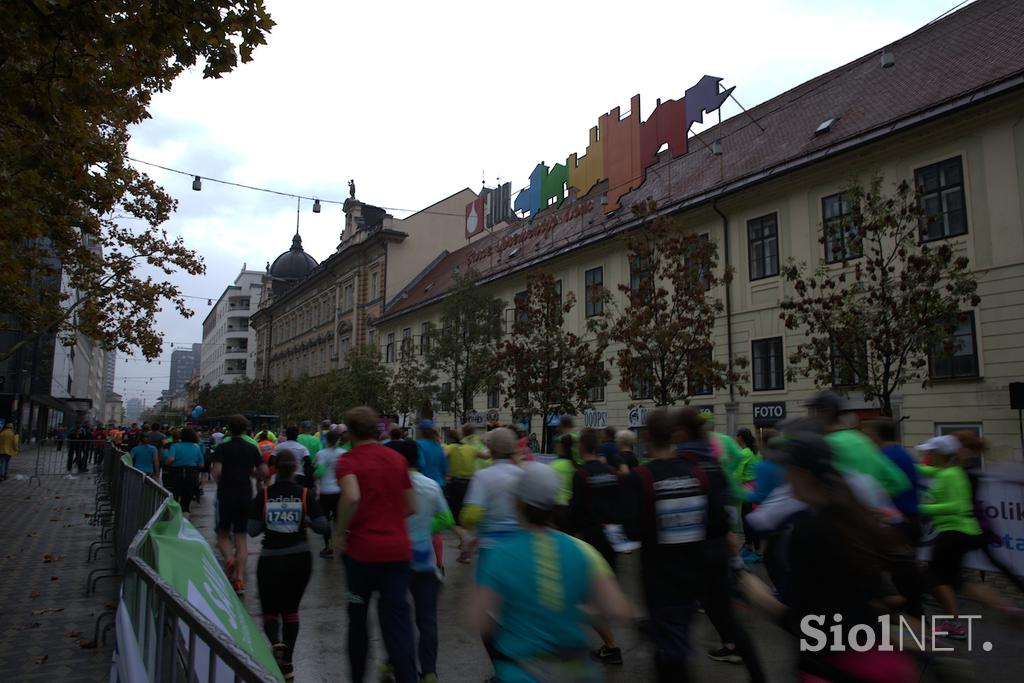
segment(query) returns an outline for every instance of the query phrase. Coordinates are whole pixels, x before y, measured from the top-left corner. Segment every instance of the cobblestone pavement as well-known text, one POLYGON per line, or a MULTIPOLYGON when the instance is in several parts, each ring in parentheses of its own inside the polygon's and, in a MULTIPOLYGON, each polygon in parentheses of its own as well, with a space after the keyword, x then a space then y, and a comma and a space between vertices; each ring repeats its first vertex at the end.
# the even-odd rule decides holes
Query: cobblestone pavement
MULTIPOLYGON (((114 633, 108 634, 107 645, 90 646, 96 617, 115 601, 119 583, 113 579, 100 580, 95 594, 86 596, 86 576, 93 568, 112 564, 111 553, 103 553, 93 565, 86 564, 88 545, 99 537, 99 529, 89 524, 95 501, 95 476, 55 474, 30 481, 36 457, 35 451, 26 449, 12 460, 8 480, 0 483, 0 639, 0 678, 4 681, 68 681, 95 682, 109 679, 114 633)), ((49 463, 55 463, 63 456, 45 448, 40 455, 49 463)))
MULTIPOLYGON (((341 561, 314 558, 314 571, 300 609, 302 623, 294 661, 297 681, 301 683, 349 681, 345 647, 346 625, 344 570, 341 561)), ((448 574, 439 609, 440 652, 437 671, 442 681, 482 681, 493 673, 482 645, 465 625, 464 613, 471 595, 473 567, 455 564, 454 536, 446 539, 448 574)), ((1018 681, 1024 657, 1015 645, 1021 635, 982 610, 982 623, 975 622, 974 653, 968 653, 966 644, 939 639, 938 645, 954 649, 942 656, 952 658, 946 669, 957 671, 957 678, 947 680, 1018 681), (994 644, 992 652, 982 652, 979 644, 987 640, 994 644)), ((769 681, 794 681, 793 665, 797 644, 789 635, 757 614, 741 608, 741 620, 752 635, 769 681)), ((706 616, 698 615, 693 623, 694 651, 690 667, 693 680, 735 682, 748 681, 744 667, 710 661, 705 652, 721 645, 706 616)), ((624 653, 625 666, 606 670, 606 680, 611 683, 640 683, 654 680, 651 649, 633 627, 617 627, 614 632, 624 653)), ((635 604, 640 604, 638 558, 636 554, 619 558, 619 580, 635 604)), ((258 625, 261 613, 255 587, 255 576, 260 540, 251 538, 245 604, 258 625)), ((205 499, 193 508, 193 522, 206 538, 214 542, 212 502, 215 486, 207 482, 205 499)), ((376 667, 382 661, 383 645, 375 625, 371 627, 371 656, 376 667)), ((981 609, 976 603, 963 600, 965 614, 981 609)), ((321 539, 311 536, 311 543, 319 551, 321 539)), ((370 610, 372 622, 376 610, 370 610)))

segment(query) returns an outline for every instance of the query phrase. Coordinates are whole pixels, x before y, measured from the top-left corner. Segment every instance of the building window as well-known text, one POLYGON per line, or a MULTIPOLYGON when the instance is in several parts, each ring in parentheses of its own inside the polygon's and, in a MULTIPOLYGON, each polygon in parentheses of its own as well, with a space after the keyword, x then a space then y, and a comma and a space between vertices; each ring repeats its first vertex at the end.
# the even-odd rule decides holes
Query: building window
POLYGON ((983 437, 983 423, 974 422, 972 423, 935 423, 935 436, 940 436, 953 434, 957 432, 970 432, 979 437, 983 437))
POLYGON ((651 252, 634 253, 629 256, 630 276, 630 290, 641 295, 653 293, 654 284, 653 279, 653 261, 651 252))
POLYGON ((432 323, 428 322, 421 323, 421 331, 419 344, 420 348, 420 354, 423 355, 427 354, 430 350, 430 340, 432 323))
POLYGON ((919 194, 920 207, 925 215, 920 218, 920 236, 922 241, 931 241, 966 234, 968 229, 963 182, 962 160, 960 156, 915 170, 915 184, 919 194))
POLYGON ((352 309, 354 305, 354 290, 353 285, 350 284, 345 286, 343 296, 343 310, 348 311, 352 309))
MULTIPOLYGON (((599 403, 605 401, 605 385, 602 379, 587 389, 587 399, 589 403, 599 403)), ((597 365, 598 375, 603 375, 604 367, 604 362, 597 365)))
POLYGON ((603 314, 603 267, 598 267, 585 271, 585 312, 586 318, 603 314))
POLYGON ((514 308, 515 312, 514 319, 516 323, 527 323, 529 320, 528 297, 528 292, 524 290, 519 292, 514 295, 514 308))
MULTIPOLYGON (((690 396, 698 396, 711 395, 715 392, 712 384, 708 378, 704 373, 692 372, 687 376, 687 391, 690 396)), ((691 352, 691 368, 699 366, 706 368, 710 368, 713 356, 713 350, 710 348, 702 350, 698 350, 691 352)))
POLYGON ((979 376, 979 361, 977 352, 975 320, 973 312, 968 312, 961 315, 956 328, 930 355, 930 375, 932 379, 946 379, 973 378, 979 376))
POLYGON ((647 375, 634 380, 631 392, 631 400, 647 400, 653 398, 653 377, 647 375))
POLYGON ((822 199, 822 209, 825 246, 825 257, 827 263, 836 263, 861 257, 862 249, 858 228, 853 222, 853 213, 850 199, 847 195, 840 193, 826 197, 822 199))
POLYGON ((370 330, 368 333, 368 346, 372 348, 374 351, 379 353, 377 342, 377 330, 370 330))
POLYGON ((777 337, 752 341, 753 373, 753 391, 777 390, 784 388, 783 345, 783 337, 777 337))
POLYGON ((499 387, 493 386, 487 390, 487 404, 486 402, 487 409, 499 409, 500 392, 499 387))
POLYGON ((394 333, 388 333, 386 337, 386 347, 385 362, 392 363, 395 361, 395 337, 394 333))
POLYGON ((452 393, 452 387, 451 382, 444 382, 441 387, 441 391, 439 395, 439 400, 441 404, 454 409, 455 399, 452 393))
POLYGON ((340 361, 343 366, 347 364, 347 359, 349 354, 350 346, 350 337, 345 337, 340 340, 339 356, 340 361))
POLYGON ((403 328, 402 335, 401 353, 403 358, 411 356, 413 352, 413 345, 411 328, 403 328))
POLYGON ((830 356, 832 383, 834 387, 854 387, 862 384, 867 378, 867 343, 853 344, 854 348, 845 352, 833 345, 830 350, 830 356))
POLYGON ((378 293, 378 276, 377 272, 372 272, 370 279, 370 300, 376 300, 378 293))
POLYGON ((777 214, 773 213, 747 221, 748 235, 749 275, 751 281, 779 275, 779 252, 777 222, 777 214))

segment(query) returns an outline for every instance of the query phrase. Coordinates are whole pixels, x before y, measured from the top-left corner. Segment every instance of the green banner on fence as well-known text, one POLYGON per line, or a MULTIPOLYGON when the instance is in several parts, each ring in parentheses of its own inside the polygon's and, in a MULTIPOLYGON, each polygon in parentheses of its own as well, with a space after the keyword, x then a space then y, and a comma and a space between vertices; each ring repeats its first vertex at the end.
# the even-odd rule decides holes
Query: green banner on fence
POLYGON ((234 591, 207 542, 183 516, 177 502, 169 501, 166 519, 154 524, 148 535, 154 546, 157 564, 155 568, 163 579, 169 582, 178 593, 222 631, 240 648, 245 651, 283 682, 280 670, 262 631, 257 627, 234 591))

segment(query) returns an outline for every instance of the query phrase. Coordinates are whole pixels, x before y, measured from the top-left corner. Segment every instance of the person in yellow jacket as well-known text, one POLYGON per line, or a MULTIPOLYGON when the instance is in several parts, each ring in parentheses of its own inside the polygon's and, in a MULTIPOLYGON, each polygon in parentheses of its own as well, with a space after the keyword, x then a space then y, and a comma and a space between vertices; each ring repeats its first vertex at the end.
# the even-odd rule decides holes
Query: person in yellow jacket
POLYGON ((5 481, 8 477, 8 468, 11 458, 18 454, 19 446, 19 437, 13 428, 12 423, 8 422, 0 432, 0 481, 5 481))

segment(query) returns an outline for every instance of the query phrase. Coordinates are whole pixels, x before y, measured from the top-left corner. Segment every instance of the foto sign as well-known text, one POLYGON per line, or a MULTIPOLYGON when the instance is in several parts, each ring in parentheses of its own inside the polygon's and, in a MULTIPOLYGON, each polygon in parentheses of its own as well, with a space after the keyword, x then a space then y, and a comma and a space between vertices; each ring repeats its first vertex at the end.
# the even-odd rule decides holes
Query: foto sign
POLYGON ((763 403, 753 403, 753 422, 755 427, 771 427, 786 417, 786 407, 785 402, 763 402, 763 403))
POLYGON ((471 411, 467 413, 465 418, 467 423, 471 425, 475 428, 484 428, 486 425, 486 420, 485 415, 475 411, 471 411))
POLYGON ((602 429, 608 426, 608 411, 588 410, 584 412, 584 426, 587 428, 602 429))

